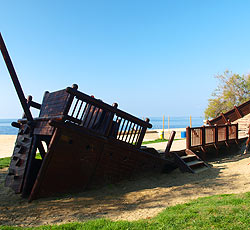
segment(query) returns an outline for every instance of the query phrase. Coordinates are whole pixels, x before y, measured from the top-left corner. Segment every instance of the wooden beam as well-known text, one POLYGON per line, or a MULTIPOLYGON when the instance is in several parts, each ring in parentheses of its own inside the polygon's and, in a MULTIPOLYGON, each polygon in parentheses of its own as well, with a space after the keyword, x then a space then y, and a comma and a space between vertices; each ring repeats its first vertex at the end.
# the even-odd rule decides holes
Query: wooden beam
POLYGON ((221 113, 222 118, 225 124, 226 123, 228 122, 224 114, 225 113, 221 113))
POLYGON ((234 108, 237 118, 239 119, 243 117, 240 111, 237 106, 234 106, 234 108))

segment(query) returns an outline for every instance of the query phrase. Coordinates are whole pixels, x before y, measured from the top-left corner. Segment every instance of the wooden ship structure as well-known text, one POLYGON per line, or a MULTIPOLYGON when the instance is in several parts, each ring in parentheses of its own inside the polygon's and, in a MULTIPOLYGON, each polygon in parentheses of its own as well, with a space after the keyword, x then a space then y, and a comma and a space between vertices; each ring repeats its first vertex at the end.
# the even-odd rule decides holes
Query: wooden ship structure
POLYGON ((206 126, 198 127, 186 127, 186 149, 182 151, 174 152, 170 153, 175 157, 175 161, 181 171, 186 172, 196 173, 204 170, 210 166, 204 161, 213 156, 217 157, 221 154, 239 150, 239 146, 245 142, 247 138, 245 135, 239 138, 239 133, 247 129, 247 131, 250 124, 250 120, 246 118, 250 116, 250 99, 240 105, 233 108, 225 113, 222 113, 217 117, 211 120, 208 120, 206 126))
POLYGON ((161 154, 152 148, 146 148, 141 146, 146 130, 152 127, 148 118, 144 121, 119 109, 117 104, 109 105, 100 100, 79 91, 77 85, 53 92, 45 92, 42 103, 34 102, 31 96, 25 97, 1 34, 0 35, 0 48, 22 106, 24 113, 23 118, 11 124, 18 129, 18 133, 5 184, 24 197, 28 197, 30 201, 42 197, 47 197, 55 194, 79 191, 94 187, 116 182, 141 172, 150 171, 160 172, 169 171, 176 168, 174 163, 167 157, 171 144, 169 143, 165 153, 161 154), (35 119, 30 112, 31 107, 39 110, 39 116, 35 119))
POLYGON ((243 118, 249 114, 250 114, 250 100, 247 101, 238 106, 234 106, 234 108, 230 110, 225 113, 222 113, 217 117, 213 119, 207 121, 208 125, 221 125, 225 124, 229 122, 231 123, 238 120, 243 118))
POLYGON ((171 133, 169 141, 164 152, 159 152, 153 148, 148 148, 141 145, 147 129, 152 127, 148 118, 144 121, 118 108, 118 104, 109 105, 102 101, 79 91, 77 85, 53 92, 45 92, 41 105, 33 100, 31 96, 25 97, 3 39, 0 32, 0 49, 17 93, 24 112, 23 118, 11 124, 18 129, 18 133, 5 184, 24 197, 28 197, 29 201, 42 197, 47 197, 52 195, 85 190, 91 188, 117 182, 136 174, 149 171, 160 172, 168 172, 178 167, 183 172, 198 173, 211 167, 204 161, 213 153, 220 154, 224 151, 228 152, 236 147, 245 140, 238 137, 238 124, 230 124, 234 121, 250 114, 250 100, 208 122, 207 126, 186 128, 186 150, 169 152, 175 135, 175 130, 171 133), (34 119, 29 108, 39 109, 39 116, 34 119))

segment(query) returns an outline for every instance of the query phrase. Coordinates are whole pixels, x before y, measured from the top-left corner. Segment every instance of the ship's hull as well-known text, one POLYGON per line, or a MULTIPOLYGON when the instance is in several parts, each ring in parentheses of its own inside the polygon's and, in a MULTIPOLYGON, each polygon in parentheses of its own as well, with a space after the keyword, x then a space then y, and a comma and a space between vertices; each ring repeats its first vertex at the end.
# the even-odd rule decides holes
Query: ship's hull
POLYGON ((31 200, 60 193, 66 193, 74 191, 82 191, 89 188, 117 182, 121 180, 142 172, 149 171, 162 172, 160 171, 175 169, 174 163, 168 160, 163 158, 159 155, 149 153, 140 149, 135 148, 119 141, 113 138, 106 138, 94 135, 77 128, 74 125, 56 122, 52 124, 56 127, 47 152, 36 179, 29 198, 31 200))

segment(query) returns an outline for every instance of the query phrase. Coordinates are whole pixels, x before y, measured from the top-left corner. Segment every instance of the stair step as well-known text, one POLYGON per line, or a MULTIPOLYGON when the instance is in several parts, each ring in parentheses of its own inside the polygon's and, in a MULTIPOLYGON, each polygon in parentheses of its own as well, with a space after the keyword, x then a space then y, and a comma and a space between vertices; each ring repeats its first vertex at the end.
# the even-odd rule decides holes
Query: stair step
POLYGON ((194 155, 184 155, 186 156, 181 156, 181 159, 185 160, 186 159, 196 158, 196 156, 194 155))
POLYGON ((209 169, 207 166, 203 166, 205 167, 202 167, 194 169, 192 170, 196 173, 199 173, 205 171, 209 169))
POLYGON ((190 167, 201 164, 204 164, 204 162, 199 160, 195 160, 195 161, 186 162, 186 164, 190 167))
POLYGON ((187 149, 185 150, 186 154, 187 155, 181 156, 176 153, 174 153, 175 160, 179 167, 182 172, 198 173, 203 171, 209 168, 210 167, 195 154, 189 149, 187 149))

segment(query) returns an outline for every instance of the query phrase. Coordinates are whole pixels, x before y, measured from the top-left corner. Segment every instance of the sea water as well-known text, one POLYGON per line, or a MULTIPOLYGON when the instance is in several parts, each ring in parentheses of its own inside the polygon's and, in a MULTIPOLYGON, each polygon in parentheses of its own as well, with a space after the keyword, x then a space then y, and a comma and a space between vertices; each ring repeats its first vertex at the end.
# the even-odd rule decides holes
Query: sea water
POLYGON ((13 121, 17 121, 17 119, 0 119, 0 135, 16 135, 18 130, 18 129, 11 126, 11 124, 13 121))
MULTIPOLYGON (((164 120, 164 129, 168 129, 168 128, 172 129, 177 128, 186 128, 187 126, 198 127, 204 125, 204 117, 200 116, 201 117, 191 117, 191 125, 190 122, 190 117, 188 116, 184 117, 179 117, 175 116, 177 117, 165 117, 164 120), (169 124, 169 128, 168 126, 169 124)), ((148 119, 150 119, 150 123, 153 125, 152 129, 162 129, 163 127, 163 117, 152 117, 148 119)))
MULTIPOLYGON (((11 122, 16 121, 18 120, 16 119, 0 119, 0 135, 16 135, 18 130, 18 129, 11 126, 11 122)), ((169 117, 169 128, 173 129, 176 128, 185 128, 188 126, 190 126, 190 117, 186 116, 188 117, 169 117)), ((163 127, 163 118, 161 117, 150 117, 150 122, 153 126, 152 129, 162 129, 163 127)), ((203 125, 203 117, 192 117, 192 127, 199 127, 203 125)), ((168 127, 168 117, 164 119, 164 129, 167 129, 168 127)))

